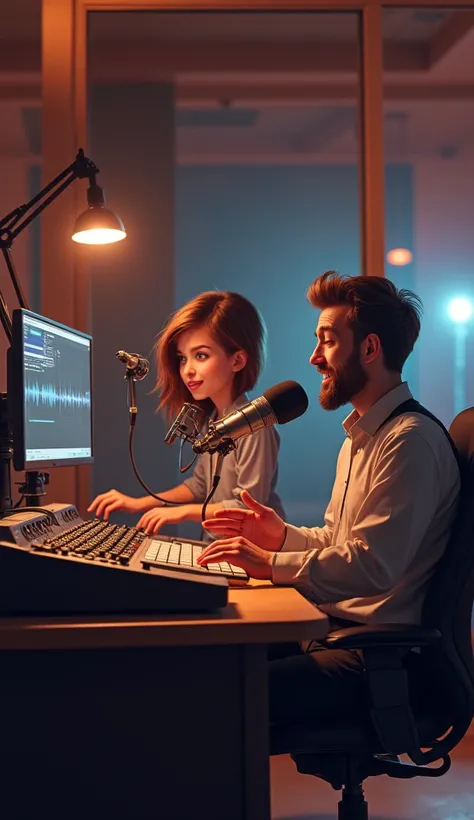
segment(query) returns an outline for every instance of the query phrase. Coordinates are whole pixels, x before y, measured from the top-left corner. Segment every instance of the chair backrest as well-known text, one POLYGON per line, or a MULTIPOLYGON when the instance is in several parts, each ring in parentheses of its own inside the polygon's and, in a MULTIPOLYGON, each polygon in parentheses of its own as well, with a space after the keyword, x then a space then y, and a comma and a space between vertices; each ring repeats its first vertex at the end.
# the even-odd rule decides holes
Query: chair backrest
MULTIPOLYGON (((471 631, 474 600, 474 408, 467 408, 454 419, 449 431, 458 453, 462 481, 461 498, 456 522, 446 550, 436 569, 424 604, 422 620, 424 625, 439 629, 442 635, 442 657, 439 666, 443 687, 447 696, 444 706, 448 705, 448 713, 457 729, 453 734, 462 737, 474 716, 474 662, 471 631)), ((453 735, 451 748, 458 742, 453 735)))

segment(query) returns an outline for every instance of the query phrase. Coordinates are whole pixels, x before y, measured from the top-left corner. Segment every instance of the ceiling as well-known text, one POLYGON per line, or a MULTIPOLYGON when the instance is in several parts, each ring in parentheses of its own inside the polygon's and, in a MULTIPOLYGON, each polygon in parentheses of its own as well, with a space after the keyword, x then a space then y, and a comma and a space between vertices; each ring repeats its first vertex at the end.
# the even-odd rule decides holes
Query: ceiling
MULTIPOLYGON (((146 38, 200 40, 247 40, 307 41, 327 39, 336 40, 350 40, 355 38, 357 33, 357 14, 349 12, 219 12, 145 12, 116 12, 112 15, 105 12, 96 12, 91 15, 91 37, 98 42, 121 39, 126 31, 127 38, 141 40, 146 38)), ((453 12, 440 10, 415 11, 408 9, 390 9, 384 14, 383 29, 385 37, 405 41, 426 41, 452 16, 453 12)))
MULTIPOLYGON (((178 159, 182 162, 353 162, 357 156, 357 118, 358 14, 349 12, 279 13, 191 12, 94 12, 89 19, 89 72, 93 82, 171 81, 175 84, 178 159)), ((473 11, 394 8, 383 10, 385 85, 385 147, 387 160, 399 161, 424 156, 451 157, 474 153, 474 0, 473 11)), ((6 156, 39 156, 41 146, 40 0, 11 0, 0 4, 0 114, 2 121, 0 153, 6 156)))
MULTIPOLYGON (((328 37, 342 39, 354 37, 356 32, 355 14, 349 13, 317 12, 311 13, 289 12, 284 13, 238 12, 95 12, 90 15, 93 20, 93 37, 102 40, 121 38, 124 34, 133 39, 140 39, 144 36, 189 39, 259 39, 263 38, 304 40, 328 37)), ((428 40, 455 13, 441 8, 412 10, 412 9, 385 9, 383 24, 384 36, 409 41, 419 41, 428 40)), ((0 40, 35 40, 41 37, 41 0, 8 0, 0 4, 0 40)))

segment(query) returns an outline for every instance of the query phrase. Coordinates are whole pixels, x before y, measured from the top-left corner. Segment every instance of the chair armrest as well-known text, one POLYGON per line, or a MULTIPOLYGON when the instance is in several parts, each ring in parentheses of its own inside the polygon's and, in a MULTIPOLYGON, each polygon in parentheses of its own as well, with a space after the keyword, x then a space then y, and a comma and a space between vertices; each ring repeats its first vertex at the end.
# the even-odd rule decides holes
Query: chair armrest
POLYGON ((411 649, 433 645, 441 639, 441 632, 418 625, 386 624, 373 626, 368 625, 336 630, 325 637, 324 644, 329 649, 361 650, 362 653, 369 698, 372 723, 383 748, 388 753, 407 753, 413 762, 421 765, 423 758, 416 722, 411 708, 406 670, 404 666, 404 657, 411 649))
POLYGON ((419 625, 385 624, 376 626, 366 625, 339 629, 330 633, 320 642, 332 649, 361 649, 398 647, 407 649, 432 645, 441 639, 441 634, 438 630, 427 628, 419 625))

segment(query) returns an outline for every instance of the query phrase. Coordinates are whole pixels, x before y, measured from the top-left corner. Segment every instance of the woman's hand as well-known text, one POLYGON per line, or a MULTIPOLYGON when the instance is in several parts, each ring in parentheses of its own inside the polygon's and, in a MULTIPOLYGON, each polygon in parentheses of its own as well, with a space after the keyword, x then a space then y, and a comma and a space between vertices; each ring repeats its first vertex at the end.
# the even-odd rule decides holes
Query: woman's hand
POLYGON ((241 494, 241 500, 247 505, 247 510, 237 507, 217 509, 213 517, 205 520, 201 526, 220 539, 236 536, 242 536, 243 538, 266 551, 276 552, 280 550, 284 542, 286 531, 285 523, 272 508, 265 506, 254 500, 248 492, 243 490, 241 494))
POLYGON ((138 498, 134 498, 124 494, 114 489, 112 489, 107 492, 99 495, 94 499, 88 508, 88 512, 95 512, 96 517, 103 517, 106 521, 113 511, 120 510, 129 513, 137 514, 142 513, 147 507, 147 501, 152 502, 151 497, 138 498))
POLYGON ((143 529, 147 535, 156 533, 166 524, 178 524, 188 519, 191 513, 189 505, 182 505, 177 507, 160 507, 149 510, 141 517, 136 526, 139 529, 143 529))

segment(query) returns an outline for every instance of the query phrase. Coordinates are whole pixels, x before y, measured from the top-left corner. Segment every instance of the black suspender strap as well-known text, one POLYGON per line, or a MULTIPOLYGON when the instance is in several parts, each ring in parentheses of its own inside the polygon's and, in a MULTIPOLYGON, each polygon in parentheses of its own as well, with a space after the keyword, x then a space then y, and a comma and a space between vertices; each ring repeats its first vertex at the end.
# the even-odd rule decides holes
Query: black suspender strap
POLYGON ((450 445, 457 462, 459 466, 459 456, 455 445, 448 431, 439 419, 433 414, 420 404, 417 400, 410 398, 395 408, 395 409, 385 420, 381 426, 382 426, 397 417, 405 413, 417 413, 426 416, 436 423, 443 431, 450 445))

